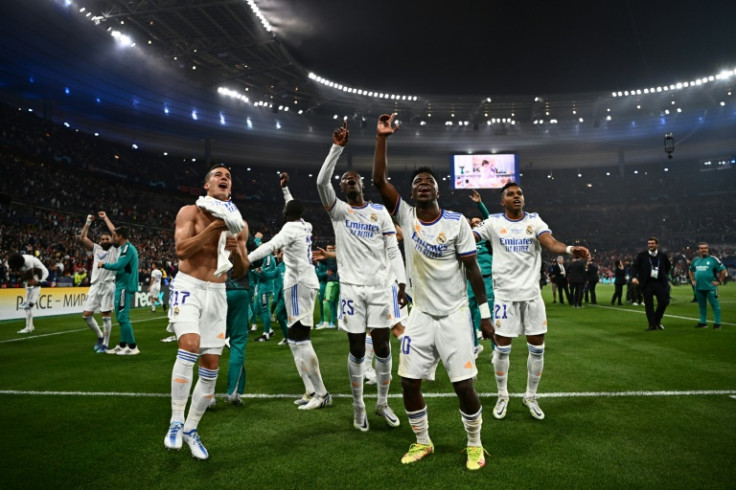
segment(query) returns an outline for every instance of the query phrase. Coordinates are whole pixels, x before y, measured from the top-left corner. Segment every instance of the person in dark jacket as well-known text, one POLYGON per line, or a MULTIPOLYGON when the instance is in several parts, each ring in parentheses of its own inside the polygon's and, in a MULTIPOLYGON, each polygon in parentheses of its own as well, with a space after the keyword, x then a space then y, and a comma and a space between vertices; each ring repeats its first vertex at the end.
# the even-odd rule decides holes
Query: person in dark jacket
POLYGON ((586 266, 586 282, 584 296, 585 301, 587 304, 590 297, 590 304, 597 305, 596 288, 599 281, 599 268, 589 256, 586 266))
POLYGON ((586 274, 585 269, 586 263, 585 259, 580 258, 572 261, 568 267, 568 278, 570 285, 570 294, 572 298, 572 306, 575 308, 582 308, 583 291, 586 281, 586 274))
POLYGON ((646 315, 649 325, 647 330, 664 330, 661 321, 669 302, 669 284, 668 279, 671 268, 671 264, 667 256, 659 250, 658 238, 650 236, 647 241, 647 250, 638 254, 632 265, 632 283, 640 287, 644 299, 646 315), (654 310, 654 296, 657 300, 657 308, 654 310))
POLYGON ((614 305, 617 299, 619 307, 622 305, 622 300, 623 288, 627 281, 627 275, 622 260, 618 260, 615 267, 614 272, 614 281, 615 291, 613 296, 611 300, 611 304, 614 305))

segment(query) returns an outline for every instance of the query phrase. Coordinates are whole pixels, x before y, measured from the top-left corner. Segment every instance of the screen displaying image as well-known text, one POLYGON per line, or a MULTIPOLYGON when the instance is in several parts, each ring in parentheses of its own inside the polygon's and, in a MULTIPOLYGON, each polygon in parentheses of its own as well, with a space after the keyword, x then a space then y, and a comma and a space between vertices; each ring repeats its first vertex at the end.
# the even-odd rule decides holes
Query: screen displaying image
POLYGON ((451 159, 451 173, 453 189, 500 189, 509 181, 519 183, 518 156, 514 153, 497 153, 495 154, 452 154, 451 159))

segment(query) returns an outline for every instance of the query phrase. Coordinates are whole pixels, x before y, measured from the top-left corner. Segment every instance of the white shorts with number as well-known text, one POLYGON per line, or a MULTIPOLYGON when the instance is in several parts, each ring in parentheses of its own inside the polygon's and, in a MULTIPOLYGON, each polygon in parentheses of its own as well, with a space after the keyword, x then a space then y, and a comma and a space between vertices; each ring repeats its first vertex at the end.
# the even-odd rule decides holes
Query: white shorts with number
POLYGON ((390 286, 381 287, 346 284, 340 283, 340 299, 338 307, 338 329, 351 333, 365 333, 367 329, 390 328, 393 324, 394 315, 399 314, 398 305, 392 297, 392 290, 390 286))
POLYGON ((547 325, 546 310, 544 302, 541 296, 533 300, 521 301, 514 301, 506 300, 496 297, 494 300, 493 322, 496 334, 508 338, 513 338, 523 335, 539 335, 547 333, 547 325))
POLYGON ((26 286, 26 292, 25 301, 29 306, 34 306, 38 301, 40 297, 41 287, 39 286, 26 286))
POLYGON ((225 344, 227 308, 226 292, 224 283, 213 283, 200 280, 179 271, 171 286, 170 295, 169 322, 168 331, 175 333, 178 338, 185 334, 193 333, 200 336, 200 353, 220 355, 225 344))
POLYGON ((83 307, 83 311, 88 311, 93 313, 102 312, 111 312, 113 308, 115 287, 114 281, 108 281, 106 282, 99 282, 91 285, 90 289, 83 307))
POLYGON ((312 327, 314 322, 313 318, 314 314, 315 300, 320 289, 309 288, 299 283, 284 290, 283 292, 287 317, 287 326, 289 327, 298 322, 307 327, 312 327))
POLYGON ((405 331, 402 341, 398 374, 404 378, 434 380, 437 364, 441 360, 452 383, 472 378, 477 374, 474 352, 474 332, 471 313, 468 306, 464 306, 448 316, 438 317, 427 314, 415 308, 411 310, 405 327, 405 331))

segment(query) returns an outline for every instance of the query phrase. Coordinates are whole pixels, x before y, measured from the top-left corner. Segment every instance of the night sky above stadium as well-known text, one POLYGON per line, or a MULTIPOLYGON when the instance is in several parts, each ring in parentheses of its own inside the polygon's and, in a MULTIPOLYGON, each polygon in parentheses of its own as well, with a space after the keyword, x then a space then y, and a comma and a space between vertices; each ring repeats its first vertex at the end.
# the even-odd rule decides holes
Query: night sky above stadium
POLYGON ((719 0, 705 3, 674 1, 525 2, 473 1, 448 2, 375 0, 369 2, 273 0, 260 3, 282 42, 304 67, 328 79, 354 86, 405 93, 440 94, 509 94, 564 93, 639 88, 712 74, 732 65, 736 56, 736 43, 731 24, 736 17, 736 2, 719 0), (289 12, 288 18, 282 18, 278 12, 289 12))

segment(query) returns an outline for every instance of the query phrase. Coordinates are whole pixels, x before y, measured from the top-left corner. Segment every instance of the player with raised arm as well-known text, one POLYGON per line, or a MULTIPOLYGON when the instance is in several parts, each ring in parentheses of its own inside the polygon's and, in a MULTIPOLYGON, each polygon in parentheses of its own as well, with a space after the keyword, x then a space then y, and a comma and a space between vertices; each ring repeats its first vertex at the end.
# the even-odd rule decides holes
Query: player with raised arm
POLYGON ((238 278, 247 273, 249 263, 245 247, 248 234, 248 228, 236 206, 230 201, 232 180, 230 170, 221 164, 212 167, 203 181, 207 196, 199 198, 196 204, 182 207, 177 215, 174 235, 179 271, 171 285, 169 316, 170 328, 178 338, 178 350, 171 377, 171 413, 170 426, 164 441, 165 447, 179 450, 182 446, 182 440, 189 444, 193 458, 204 460, 209 457, 197 431, 198 424, 214 396, 220 358, 225 342, 227 308, 226 287, 227 271, 232 268, 231 277, 238 278), (194 364, 199 360, 199 379, 192 393, 188 416, 184 415, 192 384, 194 364))
POLYGON ((100 233, 100 244, 94 243, 88 236, 90 226, 94 220, 94 215, 88 215, 85 224, 80 232, 79 239, 83 244, 93 255, 93 265, 91 271, 90 288, 84 305, 82 314, 85 321, 97 337, 97 342, 94 347, 95 352, 105 353, 109 345, 112 324, 111 311, 112 313, 115 288, 115 271, 99 268, 99 263, 115 263, 118 259, 119 249, 113 242, 112 237, 115 227, 103 210, 97 214, 105 223, 109 231, 100 233), (103 329, 101 330, 95 319, 94 314, 99 311, 102 315, 103 329))
POLYGON ((312 225, 302 218, 304 209, 303 204, 292 197, 288 188, 289 176, 284 171, 280 176, 280 183, 285 201, 283 212, 284 226, 270 241, 261 245, 247 256, 252 263, 259 260, 279 249, 283 249, 283 258, 286 268, 283 280, 283 292, 287 314, 288 340, 297 369, 305 385, 305 394, 295 402, 300 410, 312 410, 332 405, 332 398, 325 387, 320 373, 319 362, 311 341, 311 331, 316 297, 319 289, 319 283, 312 262, 312 225))
POLYGON ((352 169, 343 173, 339 184, 346 201, 338 199, 330 179, 349 136, 346 121, 343 126, 334 131, 330 151, 320 170, 317 180, 318 190, 322 204, 330 217, 335 235, 340 287, 339 328, 347 332, 349 342, 348 371, 352 389, 354 413, 353 427, 365 433, 369 428, 364 399, 364 365, 366 350, 366 330, 370 329, 376 361, 377 401, 375 412, 391 427, 396 427, 401 423, 387 403, 392 365, 390 336, 394 318, 398 316, 399 304, 406 304, 405 293, 406 280, 402 258, 396 239, 396 230, 389 214, 383 205, 366 202, 364 198, 362 177, 352 169), (398 297, 394 298, 391 280, 395 276, 399 284, 398 297))
POLYGON ((525 199, 521 186, 509 181, 502 189, 501 202, 504 212, 491 215, 473 230, 476 240, 489 240, 493 249, 493 269, 495 346, 493 363, 498 392, 498 398, 493 412, 494 418, 501 419, 505 417, 509 398, 507 387, 510 354, 512 340, 520 335, 526 335, 528 351, 527 368, 528 372, 526 392, 522 401, 534 418, 541 420, 546 416, 537 402, 537 390, 542 374, 544 362, 544 342, 547 325, 546 311, 540 288, 540 272, 542 265, 541 246, 556 254, 565 253, 586 259, 589 255, 587 248, 580 246, 568 246, 556 240, 545 222, 535 213, 524 212, 525 199))
POLYGON ((33 322, 33 309, 37 303, 40 297, 41 287, 41 283, 47 279, 49 272, 42 262, 36 257, 27 254, 13 253, 8 258, 8 265, 11 270, 19 272, 25 285, 26 293, 24 301, 19 305, 19 309, 25 310, 26 320, 25 328, 18 331, 18 333, 30 333, 35 330, 35 326, 33 322))
POLYGON ((475 471, 485 465, 485 451, 481 444, 482 406, 473 384, 477 372, 474 353, 474 332, 468 304, 465 279, 467 273, 481 312, 481 329, 487 338, 493 337, 493 329, 482 276, 476 261, 476 245, 469 225, 461 214, 441 209, 438 203, 438 183, 431 169, 425 167, 416 169, 412 178, 411 197, 415 204, 411 206, 400 197, 395 187, 389 182, 387 172, 387 138, 399 129, 394 124, 395 114, 381 116, 378 121, 373 180, 386 206, 396 216, 403 231, 407 274, 412 292, 413 306, 407 321, 402 342, 398 374, 402 379, 404 405, 417 441, 402 458, 402 463, 407 464, 417 462, 435 450, 429 435, 427 407, 421 389, 423 379, 433 380, 437 364, 441 359, 459 399, 461 418, 467 434, 467 468, 475 471))

